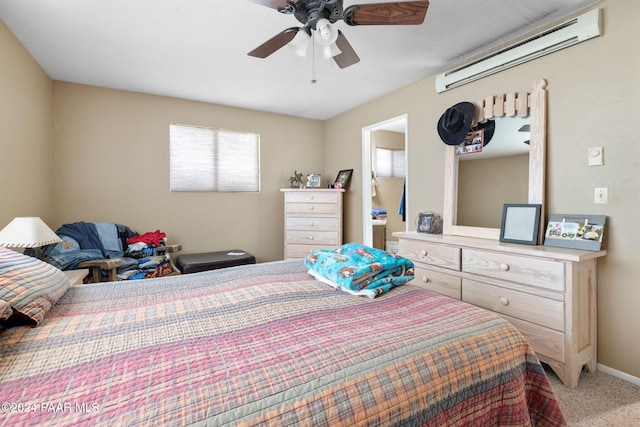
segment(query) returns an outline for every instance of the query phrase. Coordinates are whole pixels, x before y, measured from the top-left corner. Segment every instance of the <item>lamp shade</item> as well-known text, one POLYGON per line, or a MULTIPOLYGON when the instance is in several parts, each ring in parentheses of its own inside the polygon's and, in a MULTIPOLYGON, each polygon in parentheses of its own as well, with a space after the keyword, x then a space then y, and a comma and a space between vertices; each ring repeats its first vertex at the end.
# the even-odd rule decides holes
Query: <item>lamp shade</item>
POLYGON ((310 35, 304 30, 299 30, 294 38, 288 45, 291 50, 297 55, 302 57, 306 57, 310 39, 310 35))
POLYGON ((16 217, 6 226, 0 232, 0 246, 11 248, 34 248, 60 242, 61 240, 58 235, 47 226, 41 218, 37 217, 16 217))

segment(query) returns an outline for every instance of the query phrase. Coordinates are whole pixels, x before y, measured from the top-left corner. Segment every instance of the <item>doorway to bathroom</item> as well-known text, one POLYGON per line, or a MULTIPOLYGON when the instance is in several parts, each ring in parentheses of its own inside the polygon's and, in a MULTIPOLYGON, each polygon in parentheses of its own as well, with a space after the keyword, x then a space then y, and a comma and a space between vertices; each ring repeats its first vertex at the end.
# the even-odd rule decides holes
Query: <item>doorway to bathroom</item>
POLYGON ((362 187, 363 225, 363 244, 387 250, 393 253, 397 252, 397 238, 393 237, 392 233, 398 231, 407 231, 407 222, 402 218, 406 215, 407 195, 405 190, 408 176, 407 159, 408 136, 407 127, 408 116, 406 114, 370 125, 362 129, 362 157, 363 183, 362 187))

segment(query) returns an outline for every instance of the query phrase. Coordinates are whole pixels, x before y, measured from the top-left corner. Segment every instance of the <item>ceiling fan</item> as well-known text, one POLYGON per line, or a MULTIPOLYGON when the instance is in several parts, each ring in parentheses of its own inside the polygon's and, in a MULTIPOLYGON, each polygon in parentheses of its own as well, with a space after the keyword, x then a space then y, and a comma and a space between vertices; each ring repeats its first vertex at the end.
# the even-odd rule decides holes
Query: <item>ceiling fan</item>
POLYGON ((351 26, 364 25, 418 25, 423 23, 429 4, 429 0, 377 3, 353 5, 343 9, 343 0, 249 0, 249 1, 272 8, 283 14, 292 14, 303 26, 287 28, 253 50, 247 55, 260 58, 266 58, 287 44, 297 53, 302 56, 306 56, 306 49, 312 37, 322 47, 324 59, 332 58, 341 69, 357 63, 360 59, 342 32, 332 25, 340 19, 351 26))

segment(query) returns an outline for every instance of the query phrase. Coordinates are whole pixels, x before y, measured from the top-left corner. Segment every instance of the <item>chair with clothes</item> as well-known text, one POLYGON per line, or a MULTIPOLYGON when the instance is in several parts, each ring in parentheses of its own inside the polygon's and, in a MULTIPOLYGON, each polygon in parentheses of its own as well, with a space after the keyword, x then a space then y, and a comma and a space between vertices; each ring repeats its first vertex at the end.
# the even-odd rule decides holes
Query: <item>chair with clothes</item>
POLYGON ((167 245, 165 233, 158 230, 141 234, 130 228, 121 224, 109 223, 77 222, 62 225, 55 233, 63 240, 59 243, 45 247, 43 254, 46 261, 62 270, 71 270, 86 267, 92 271, 90 277, 92 282, 127 280, 180 274, 170 255, 181 250, 181 244, 167 245))

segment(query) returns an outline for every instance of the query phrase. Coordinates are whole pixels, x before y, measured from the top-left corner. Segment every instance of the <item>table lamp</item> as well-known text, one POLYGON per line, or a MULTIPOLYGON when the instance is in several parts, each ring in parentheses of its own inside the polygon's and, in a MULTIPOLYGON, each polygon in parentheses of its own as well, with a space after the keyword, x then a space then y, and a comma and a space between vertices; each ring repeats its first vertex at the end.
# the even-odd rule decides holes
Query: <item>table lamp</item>
POLYGON ((47 245, 63 241, 44 222, 40 217, 16 217, 0 231, 0 247, 15 248, 31 248, 35 249, 37 258, 41 258, 41 247, 47 245))

